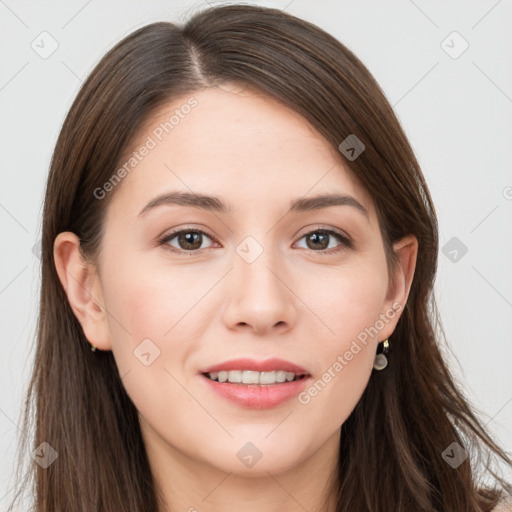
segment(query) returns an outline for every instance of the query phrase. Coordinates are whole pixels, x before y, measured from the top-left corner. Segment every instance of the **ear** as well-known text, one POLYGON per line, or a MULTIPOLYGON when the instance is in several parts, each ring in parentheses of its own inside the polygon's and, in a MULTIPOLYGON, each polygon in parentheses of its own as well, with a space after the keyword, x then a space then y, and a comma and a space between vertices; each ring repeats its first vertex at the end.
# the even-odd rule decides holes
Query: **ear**
POLYGON ((106 312, 103 302, 103 295, 100 280, 95 267, 91 263, 85 262, 80 252, 80 240, 73 232, 62 232, 56 238, 54 244, 54 258, 56 270, 72 310, 82 327, 86 338, 95 346, 102 350, 112 350, 106 312))
POLYGON ((405 307, 413 280, 416 264, 418 249, 418 241, 414 235, 407 235, 393 245, 393 249, 397 257, 398 262, 398 266, 393 280, 390 275, 388 291, 382 312, 389 320, 379 336, 380 341, 387 339, 392 334, 405 307))

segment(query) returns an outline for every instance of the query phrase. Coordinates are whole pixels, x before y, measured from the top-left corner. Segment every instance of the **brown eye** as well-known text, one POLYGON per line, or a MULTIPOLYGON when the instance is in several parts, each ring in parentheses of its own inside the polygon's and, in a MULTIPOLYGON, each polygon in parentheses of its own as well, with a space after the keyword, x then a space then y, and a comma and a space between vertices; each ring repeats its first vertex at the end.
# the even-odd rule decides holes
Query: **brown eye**
POLYGON ((171 250, 182 251, 195 252, 205 247, 201 247, 204 241, 204 238, 211 240, 211 239, 205 232, 198 230, 187 229, 174 232, 168 235, 159 242, 163 245, 166 244, 170 246, 171 250), (174 240, 175 238, 177 246, 170 242, 174 240))
POLYGON ((318 229, 308 233, 301 238, 306 240, 306 248, 316 252, 336 252, 348 248, 352 248, 352 242, 346 237, 337 232, 330 230, 318 229), (340 242, 337 246, 332 243, 333 238, 338 240, 340 242))
POLYGON ((318 249, 323 250, 328 249, 330 239, 330 235, 322 232, 316 232, 306 235, 306 243, 309 249, 318 249))

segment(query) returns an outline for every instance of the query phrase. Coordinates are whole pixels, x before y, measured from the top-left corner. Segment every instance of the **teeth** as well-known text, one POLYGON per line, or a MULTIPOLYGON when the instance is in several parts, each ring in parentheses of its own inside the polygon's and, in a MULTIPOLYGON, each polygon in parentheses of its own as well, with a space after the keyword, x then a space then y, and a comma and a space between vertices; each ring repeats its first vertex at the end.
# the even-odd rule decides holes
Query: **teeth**
POLYGON ((243 371, 242 374, 242 383, 247 384, 259 384, 260 374, 260 372, 254 371, 243 371))
POLYGON ((267 372, 233 370, 231 371, 224 371, 208 373, 209 379, 223 383, 226 382, 259 385, 265 385, 288 382, 295 380, 298 376, 294 373, 280 370, 267 372))
POLYGON ((287 372, 283 371, 277 371, 276 374, 276 378, 277 382, 281 383, 285 382, 287 372))
POLYGON ((242 371, 238 370, 228 371, 228 381, 232 383, 241 383, 242 381, 242 371))
POLYGON ((275 370, 270 372, 261 372, 259 378, 259 383, 262 384, 274 384, 276 381, 276 374, 275 370))

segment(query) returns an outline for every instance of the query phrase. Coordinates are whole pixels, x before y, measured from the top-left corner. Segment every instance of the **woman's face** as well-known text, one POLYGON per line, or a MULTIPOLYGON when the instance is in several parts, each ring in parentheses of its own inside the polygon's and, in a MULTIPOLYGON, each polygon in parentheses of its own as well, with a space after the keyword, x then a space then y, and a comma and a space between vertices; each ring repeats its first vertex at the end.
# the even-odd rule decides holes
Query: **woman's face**
POLYGON ((392 333, 408 293, 410 281, 391 290, 380 230, 371 197, 347 174, 342 158, 303 118, 264 95, 226 85, 186 95, 166 105, 145 125, 131 151, 138 152, 119 175, 97 195, 113 194, 106 216, 94 294, 104 304, 105 337, 90 340, 103 350, 112 350, 125 388, 140 414, 141 427, 149 451, 192 459, 223 471, 253 475, 290 469, 326 446, 337 447, 340 427, 360 399, 370 377, 377 344, 392 333), (254 383, 214 382, 203 373, 225 363, 220 378, 254 383), (327 206, 312 199, 325 194, 350 197, 327 206), (294 383, 285 379, 303 376, 294 383))

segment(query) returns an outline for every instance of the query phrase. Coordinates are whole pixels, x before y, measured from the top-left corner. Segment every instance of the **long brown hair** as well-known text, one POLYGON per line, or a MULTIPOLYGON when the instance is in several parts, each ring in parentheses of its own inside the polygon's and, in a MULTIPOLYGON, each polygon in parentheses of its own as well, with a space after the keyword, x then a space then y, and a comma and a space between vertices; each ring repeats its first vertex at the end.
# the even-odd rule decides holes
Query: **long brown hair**
MULTIPOLYGON (((303 116, 336 148, 351 133, 365 143, 365 150, 356 160, 344 159, 344 163, 374 199, 391 276, 397 266, 391 244, 412 233, 420 243, 415 272, 407 304, 390 340, 394 349, 387 370, 373 373, 362 397, 342 427, 338 473, 331 491, 339 512, 462 512, 491 511, 505 490, 512 493, 512 488, 492 467, 498 457, 512 467, 512 462, 487 431, 444 362, 439 345, 444 338, 433 294, 438 252, 438 228, 434 206, 420 167, 393 111, 373 77, 355 55, 333 37, 312 24, 275 9, 244 5, 232 5, 205 9, 182 26, 167 22, 152 23, 128 35, 103 57, 83 85, 66 118, 53 155, 45 197, 42 242, 42 279, 35 363, 25 405, 23 448, 30 441, 32 449, 47 441, 58 453, 58 460, 45 469, 32 461, 18 492, 33 483, 35 512, 81 511, 86 512, 157 512, 160 499, 151 473, 135 407, 125 391, 111 351, 92 353, 59 281, 53 259, 53 242, 60 231, 72 231, 80 237, 82 254, 94 262, 98 256, 105 210, 114 191, 100 201, 94 192, 111 178, 138 130, 157 108, 175 97, 228 81, 250 86, 274 98, 303 116), (454 469, 445 460, 442 453, 455 442, 469 454, 468 459, 454 469), (492 475, 492 486, 484 487, 482 477, 492 475), (33 426, 35 439, 27 440, 33 426)), ((25 448, 19 454, 26 463, 25 448)))

